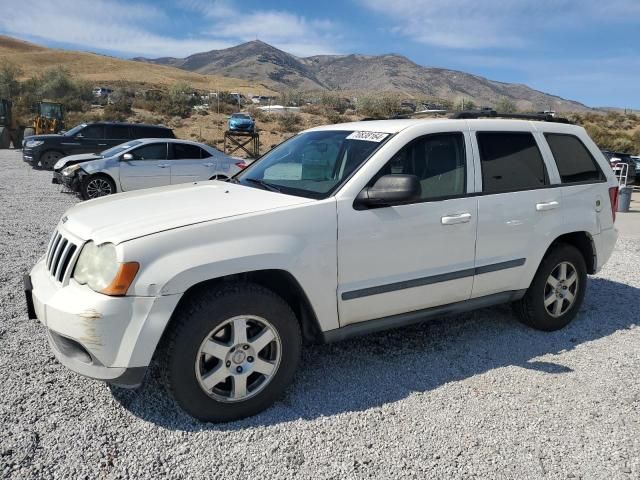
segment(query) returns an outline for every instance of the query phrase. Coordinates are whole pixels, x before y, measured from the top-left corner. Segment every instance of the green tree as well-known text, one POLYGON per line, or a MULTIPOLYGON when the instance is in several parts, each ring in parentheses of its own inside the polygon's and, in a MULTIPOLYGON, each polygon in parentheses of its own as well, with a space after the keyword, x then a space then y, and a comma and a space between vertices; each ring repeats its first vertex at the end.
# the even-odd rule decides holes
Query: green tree
POLYGON ((517 107, 516 103, 509 99, 505 97, 503 97, 496 103, 495 108, 497 112, 502 113, 517 113, 517 107))
POLYGON ((17 66, 11 63, 5 63, 0 69, 0 98, 4 98, 11 99, 18 96, 20 92, 20 83, 18 79, 22 75, 22 70, 17 66))

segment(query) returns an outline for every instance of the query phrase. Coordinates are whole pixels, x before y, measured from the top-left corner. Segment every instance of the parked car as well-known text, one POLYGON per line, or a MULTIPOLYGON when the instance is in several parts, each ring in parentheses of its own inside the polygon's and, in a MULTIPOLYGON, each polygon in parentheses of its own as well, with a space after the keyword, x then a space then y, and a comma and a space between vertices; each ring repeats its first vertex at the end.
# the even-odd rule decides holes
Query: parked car
POLYGON ((640 156, 633 156, 631 157, 634 162, 635 166, 635 184, 636 186, 640 186, 640 156))
POLYGON ((619 180, 626 172, 627 180, 627 184, 630 185, 635 184, 638 173, 636 167, 636 163, 632 158, 630 154, 617 152, 603 151, 603 152, 608 159, 611 167, 619 180), (622 166, 626 164, 626 167, 622 166))
POLYGON ((228 179, 247 166, 242 159, 229 157, 211 146, 194 142, 174 139, 141 139, 131 141, 104 151, 99 155, 89 155, 82 159, 83 155, 77 155, 61 159, 55 164, 53 182, 62 184, 86 200, 121 192, 153 187, 213 179, 228 179))
POLYGON ((279 398, 293 378, 304 343, 330 342, 422 321, 431 317, 509 302, 525 325, 548 332, 566 326, 580 311, 587 284, 587 274, 597 273, 612 254, 617 236, 614 226, 618 184, 607 162, 582 127, 554 122, 483 119, 479 120, 385 120, 328 125, 307 130, 282 143, 226 183, 216 181, 160 188, 97 199, 76 205, 62 216, 45 253, 24 280, 29 317, 41 319, 55 357, 68 368, 87 376, 130 387, 140 385, 152 358, 157 359, 168 391, 186 412, 204 421, 230 421, 258 413, 279 398))
POLYGON ((234 113, 229 117, 228 124, 228 128, 230 131, 255 132, 256 128, 255 121, 252 116, 246 113, 234 113))
POLYGON ((173 131, 169 128, 163 126, 114 122, 81 123, 63 134, 49 135, 38 135, 26 137, 23 142, 23 160, 35 167, 39 166, 46 169, 52 169, 58 160, 63 157, 76 154, 96 153, 130 140, 141 138, 175 138, 173 131))

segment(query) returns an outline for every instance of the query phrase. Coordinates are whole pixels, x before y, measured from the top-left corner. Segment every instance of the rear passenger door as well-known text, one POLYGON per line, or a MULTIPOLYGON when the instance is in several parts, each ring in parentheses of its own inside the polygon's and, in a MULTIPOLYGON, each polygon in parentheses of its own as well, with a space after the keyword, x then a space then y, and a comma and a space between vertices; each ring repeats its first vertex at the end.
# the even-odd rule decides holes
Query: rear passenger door
POLYGON ((169 146, 171 153, 170 159, 171 169, 171 183, 176 184, 210 179, 214 175, 215 169, 215 159, 207 152, 198 146, 184 143, 176 143, 170 142, 169 146))
POLYGON ((545 250, 552 240, 562 222, 561 199, 561 190, 551 185, 548 168, 534 135, 530 130, 529 124, 515 126, 507 131, 496 121, 496 128, 472 129, 476 164, 476 189, 480 193, 478 197, 478 230, 477 234, 475 275, 472 294, 472 298, 503 292, 527 288, 545 250))
POLYGON ((167 142, 159 142, 157 143, 146 144, 128 152, 133 156, 133 160, 125 160, 121 157, 119 164, 120 177, 120 181, 123 191, 126 191, 166 185, 170 184, 170 166, 167 159, 167 142))

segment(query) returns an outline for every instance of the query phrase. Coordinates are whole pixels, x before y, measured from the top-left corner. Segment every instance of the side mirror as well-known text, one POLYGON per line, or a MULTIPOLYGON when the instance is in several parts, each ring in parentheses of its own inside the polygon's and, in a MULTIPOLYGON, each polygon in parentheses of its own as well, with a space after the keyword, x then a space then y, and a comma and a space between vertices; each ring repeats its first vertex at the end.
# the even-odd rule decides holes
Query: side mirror
POLYGON ((79 133, 77 134, 76 134, 75 138, 77 139, 81 139, 85 137, 80 133, 79 133))
POLYGON ((373 186, 363 189, 356 198, 355 207, 359 209, 372 208, 396 205, 408 203, 419 200, 421 196, 421 186, 418 177, 414 175, 396 174, 391 174, 380 177, 373 186))
POLYGON ((121 159, 124 161, 129 161, 133 160, 133 155, 130 153, 126 153, 122 155, 121 159))

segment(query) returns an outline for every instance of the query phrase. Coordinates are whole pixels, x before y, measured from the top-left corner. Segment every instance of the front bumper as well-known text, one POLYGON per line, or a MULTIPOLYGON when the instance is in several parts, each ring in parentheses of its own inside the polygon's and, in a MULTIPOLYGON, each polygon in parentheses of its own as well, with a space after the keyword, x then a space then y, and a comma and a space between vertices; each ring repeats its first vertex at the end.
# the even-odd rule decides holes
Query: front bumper
POLYGON ((38 162, 39 158, 39 153, 36 151, 32 149, 27 148, 23 148, 22 152, 23 154, 23 161, 28 162, 26 163, 34 164, 38 162))
POLYGON ((58 184, 62 185, 72 192, 80 193, 82 180, 79 172, 72 176, 66 176, 61 173, 56 171, 53 175, 52 182, 54 184, 58 184))
POLYGON ((58 361, 73 371, 88 377, 127 387, 135 387, 141 383, 160 336, 181 295, 150 297, 111 297, 95 292, 85 285, 80 285, 72 279, 64 286, 50 276, 42 258, 34 267, 25 281, 25 290, 30 316, 36 317, 46 328, 50 346, 58 361))

